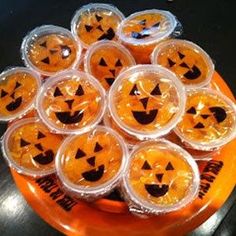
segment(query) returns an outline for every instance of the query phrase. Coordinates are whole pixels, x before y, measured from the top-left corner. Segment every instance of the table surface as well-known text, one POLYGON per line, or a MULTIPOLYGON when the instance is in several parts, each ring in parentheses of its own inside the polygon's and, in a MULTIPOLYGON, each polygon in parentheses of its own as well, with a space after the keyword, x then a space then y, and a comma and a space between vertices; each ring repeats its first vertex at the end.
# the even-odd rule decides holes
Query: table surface
MULTIPOLYGON (((216 69, 222 76, 236 95, 236 89, 235 77, 236 71, 235 61, 233 50, 235 50, 234 42, 236 35, 235 18, 234 18, 236 3, 234 0, 229 0, 225 1, 219 0, 195 1, 183 0, 175 0, 171 1, 161 0, 110 1, 108 0, 104 3, 111 3, 115 5, 127 16, 136 11, 155 8, 168 10, 175 14, 183 25, 184 29, 184 33, 181 37, 187 39, 196 43, 206 50, 215 63, 216 69)), ((66 1, 58 0, 43 0, 39 1, 27 0, 2 0, 0 4, 0 69, 1 71, 10 66, 18 66, 22 65, 20 50, 21 41, 25 34, 35 27, 45 24, 54 24, 70 28, 70 21, 75 10, 81 6, 90 2, 83 0, 70 0, 66 1)), ((37 215, 34 212, 23 198, 13 182, 9 169, 0 155, 0 235, 62 235, 46 223, 37 215)), ((190 234, 194 236, 203 235, 236 235, 236 205, 234 204, 236 200, 236 189, 221 209, 202 225, 190 234)), ((0 136, 3 134, 6 127, 0 124, 0 136)))

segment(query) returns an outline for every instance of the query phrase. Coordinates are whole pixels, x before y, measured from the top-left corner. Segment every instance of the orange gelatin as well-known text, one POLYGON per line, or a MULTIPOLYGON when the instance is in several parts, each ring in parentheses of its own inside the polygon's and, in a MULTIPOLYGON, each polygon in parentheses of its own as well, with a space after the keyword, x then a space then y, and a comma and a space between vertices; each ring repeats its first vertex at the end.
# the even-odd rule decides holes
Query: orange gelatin
POLYGON ((160 143, 156 145, 154 142, 151 144, 144 145, 132 154, 129 169, 128 181, 131 188, 134 193, 143 200, 155 205, 170 206, 179 202, 185 198, 188 194, 193 184, 194 174, 192 168, 187 161, 183 159, 183 154, 173 149, 168 148, 164 145, 160 143))
POLYGON ((173 71, 185 85, 195 85, 201 84, 205 85, 210 82, 209 77, 211 78, 213 74, 214 68, 213 64, 211 60, 207 54, 200 48, 196 45, 190 42, 183 40, 171 40, 165 42, 161 44, 156 48, 157 52, 154 51, 154 55, 153 62, 163 66, 173 71))
POLYGON ((108 90, 113 83, 116 78, 121 71, 130 66, 135 65, 135 61, 131 55, 128 50, 121 45, 117 43, 113 42, 100 42, 93 45, 87 52, 86 64, 85 64, 87 72, 92 74, 96 78, 97 78, 104 88, 108 90))
POLYGON ((27 118, 14 123, 11 127, 12 130, 8 138, 7 147, 9 159, 14 162, 13 167, 16 166, 16 169, 21 170, 22 173, 31 175, 34 174, 43 175, 44 172, 48 174, 54 172, 54 162, 55 156, 60 145, 63 139, 63 136, 51 133, 47 127, 41 122, 37 120, 32 118, 27 118), (16 127, 14 130, 14 125, 16 127))
POLYGON ((25 111, 30 108, 35 99, 38 92, 40 86, 39 83, 38 78, 36 78, 29 72, 27 72, 27 69, 13 69, 8 72, 2 74, 0 81, 0 120, 5 120, 13 118, 21 114, 25 111))
POLYGON ((199 89, 197 90, 193 90, 188 93, 186 106, 186 110, 181 122, 177 126, 176 132, 181 138, 191 145, 197 144, 201 144, 206 147, 212 143, 215 144, 215 143, 219 144, 222 142, 219 140, 223 140, 230 136, 234 136, 236 123, 236 113, 234 105, 230 105, 230 102, 219 93, 214 92, 214 90, 204 89, 199 89))
POLYGON ((49 34, 37 38, 29 47, 28 52, 28 56, 31 63, 41 71, 46 72, 52 73, 61 71, 72 67, 76 60, 77 56, 77 48, 75 40, 67 36, 58 34, 49 34))
POLYGON ((63 175, 72 183, 82 187, 94 187, 99 186, 109 181, 115 177, 118 173, 121 167, 122 160, 123 154, 122 148, 115 136, 110 133, 103 130, 93 130, 92 132, 88 133, 78 136, 76 136, 69 142, 67 144, 60 154, 61 156, 61 170, 63 175))
POLYGON ((63 130, 68 130, 72 131, 74 130, 81 129, 93 123, 98 117, 101 112, 102 108, 102 96, 99 90, 92 84, 87 80, 84 73, 78 78, 72 76, 56 82, 51 87, 47 88, 42 98, 42 109, 46 119, 55 128, 63 130))

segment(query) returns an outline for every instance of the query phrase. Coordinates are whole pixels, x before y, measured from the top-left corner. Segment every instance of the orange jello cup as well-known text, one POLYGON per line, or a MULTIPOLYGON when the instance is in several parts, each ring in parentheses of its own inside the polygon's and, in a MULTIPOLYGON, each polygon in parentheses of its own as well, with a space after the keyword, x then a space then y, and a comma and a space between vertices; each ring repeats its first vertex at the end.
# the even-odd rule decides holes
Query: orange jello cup
POLYGON ((191 42, 184 40, 179 40, 168 40, 158 45, 154 50, 151 57, 152 63, 161 65, 169 69, 175 73, 181 81, 185 84, 186 88, 196 88, 203 87, 209 85, 213 75, 214 71, 214 65, 211 59, 206 52, 197 45, 191 42))
POLYGON ((178 22, 174 15, 167 11, 157 10, 156 8, 151 10, 147 10, 135 13, 124 19, 121 23, 118 29, 118 35, 120 39, 130 51, 133 55, 137 63, 150 63, 150 55, 157 44, 161 41, 166 39, 170 37, 173 33, 178 24, 178 22))
POLYGON ((106 109, 105 92, 104 90, 98 81, 90 75, 86 73, 74 70, 71 70, 59 73, 53 77, 49 78, 43 85, 37 100, 37 107, 39 115, 41 118, 50 129, 55 132, 69 134, 73 133, 80 134, 88 131, 94 128, 101 120, 106 109))
POLYGON ((195 149, 202 150, 213 150, 222 146, 226 144, 236 137, 236 107, 234 103, 227 97, 219 92, 211 89, 203 88, 197 89, 192 89, 188 91, 187 95, 186 108, 185 113, 181 120, 175 129, 176 134, 179 136, 182 141, 186 143, 191 147, 195 149))
POLYGON ((55 157, 58 149, 63 140, 63 136, 51 133, 47 127, 40 120, 36 118, 25 118, 27 119, 22 119, 15 122, 9 127, 4 135, 2 144, 2 150, 5 158, 9 164, 9 166, 13 168, 18 172, 22 174, 34 177, 38 177, 47 175, 51 174, 55 172, 55 157))
POLYGON ((0 121, 7 121, 15 119, 15 118, 19 118, 24 115, 32 109, 41 85, 41 79, 39 75, 35 72, 29 69, 22 67, 16 67, 5 71, 0 74, 0 121))
POLYGON ((82 47, 79 42, 77 42, 69 30, 58 26, 50 25, 43 25, 45 26, 38 27, 31 31, 24 39, 22 43, 21 49, 22 53, 22 57, 25 63, 28 67, 32 68, 40 73, 45 76, 50 76, 58 72, 69 69, 73 68, 77 65, 81 55, 82 47))
POLYGON ((163 67, 155 65, 137 65, 139 66, 134 66, 121 73, 115 81, 110 89, 108 99, 108 105, 111 116, 118 126, 126 132, 136 137, 141 140, 149 138, 154 138, 162 136, 166 134, 176 126, 184 112, 185 104, 185 90, 183 85, 172 72, 163 67))
POLYGON ((103 86, 107 91, 115 80, 119 73, 123 70, 127 69, 127 68, 136 64, 134 58, 126 48, 120 44, 116 42, 110 41, 103 41, 92 44, 87 51, 85 57, 85 71, 93 75, 103 86))
POLYGON ((198 167, 196 163, 189 153, 177 145, 161 138, 160 140, 146 141, 134 147, 134 149, 130 155, 129 161, 123 178, 123 186, 124 196, 131 208, 129 209, 132 211, 142 212, 152 214, 161 214, 178 210, 185 206, 196 198, 200 181, 198 167))
POLYGON ((95 4, 89 4, 84 6, 77 11, 74 16, 71 22, 71 29, 72 33, 76 38, 82 44, 84 48, 86 48, 93 43, 97 41, 104 40, 113 40, 117 41, 118 38, 116 34, 118 26, 124 17, 124 15, 115 7, 109 4, 93 3, 95 4))
POLYGON ((58 176, 64 188, 75 197, 82 198, 90 201, 107 194, 115 187, 118 185, 121 178, 127 162, 127 149, 122 138, 114 131, 108 127, 98 126, 93 130, 85 134, 74 136, 70 136, 65 140, 60 149, 56 158, 56 167, 58 176))

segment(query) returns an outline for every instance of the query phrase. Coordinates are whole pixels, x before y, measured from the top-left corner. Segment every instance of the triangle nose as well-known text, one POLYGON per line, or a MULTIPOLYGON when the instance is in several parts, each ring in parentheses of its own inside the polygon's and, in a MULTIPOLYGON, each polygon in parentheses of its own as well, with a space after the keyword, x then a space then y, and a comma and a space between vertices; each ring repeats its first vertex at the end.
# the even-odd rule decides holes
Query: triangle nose
POLYGON ((93 156, 89 158, 88 157, 87 161, 90 165, 94 167, 95 165, 95 156, 93 156))
POLYGON ((66 100, 65 103, 67 103, 70 110, 71 108, 72 110, 72 105, 74 101, 74 99, 70 99, 72 100, 66 100))
POLYGON ((114 77, 115 75, 115 69, 110 69, 109 71, 111 72, 114 77))
POLYGON ((156 176, 157 180, 161 183, 162 182, 163 174, 162 173, 160 174, 156 174, 156 176))
POLYGON ((150 98, 147 97, 145 98, 140 99, 140 101, 142 104, 145 110, 147 108, 148 100, 150 98))

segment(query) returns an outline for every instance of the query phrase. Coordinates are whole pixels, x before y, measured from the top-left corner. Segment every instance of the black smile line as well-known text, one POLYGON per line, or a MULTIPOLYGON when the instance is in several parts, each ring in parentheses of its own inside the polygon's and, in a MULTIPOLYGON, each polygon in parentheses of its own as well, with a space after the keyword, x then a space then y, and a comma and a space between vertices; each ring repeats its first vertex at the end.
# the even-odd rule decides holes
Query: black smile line
POLYGON ((163 196, 167 193, 169 189, 169 185, 164 185, 166 184, 161 185, 155 184, 145 184, 145 188, 148 193, 152 196, 155 197, 159 197, 163 196))
POLYGON ((154 121, 154 120, 156 117, 158 113, 158 109, 152 109, 154 110, 150 110, 148 114, 146 111, 132 111, 133 116, 137 122, 143 125, 145 125, 149 124, 154 121))
POLYGON ((55 112, 55 114, 58 119, 59 120, 64 124, 72 124, 77 123, 81 121, 83 117, 83 112, 80 110, 74 112, 74 115, 71 115, 71 112, 55 112))
POLYGON ((6 106, 6 109, 9 111, 14 111, 15 110, 21 105, 22 101, 22 97, 18 97, 16 100, 10 103, 6 106))
POLYGON ((89 171, 85 172, 82 173, 82 177, 86 180, 92 182, 98 181, 103 175, 105 167, 104 165, 101 165, 97 168, 99 169, 93 169, 89 171))

